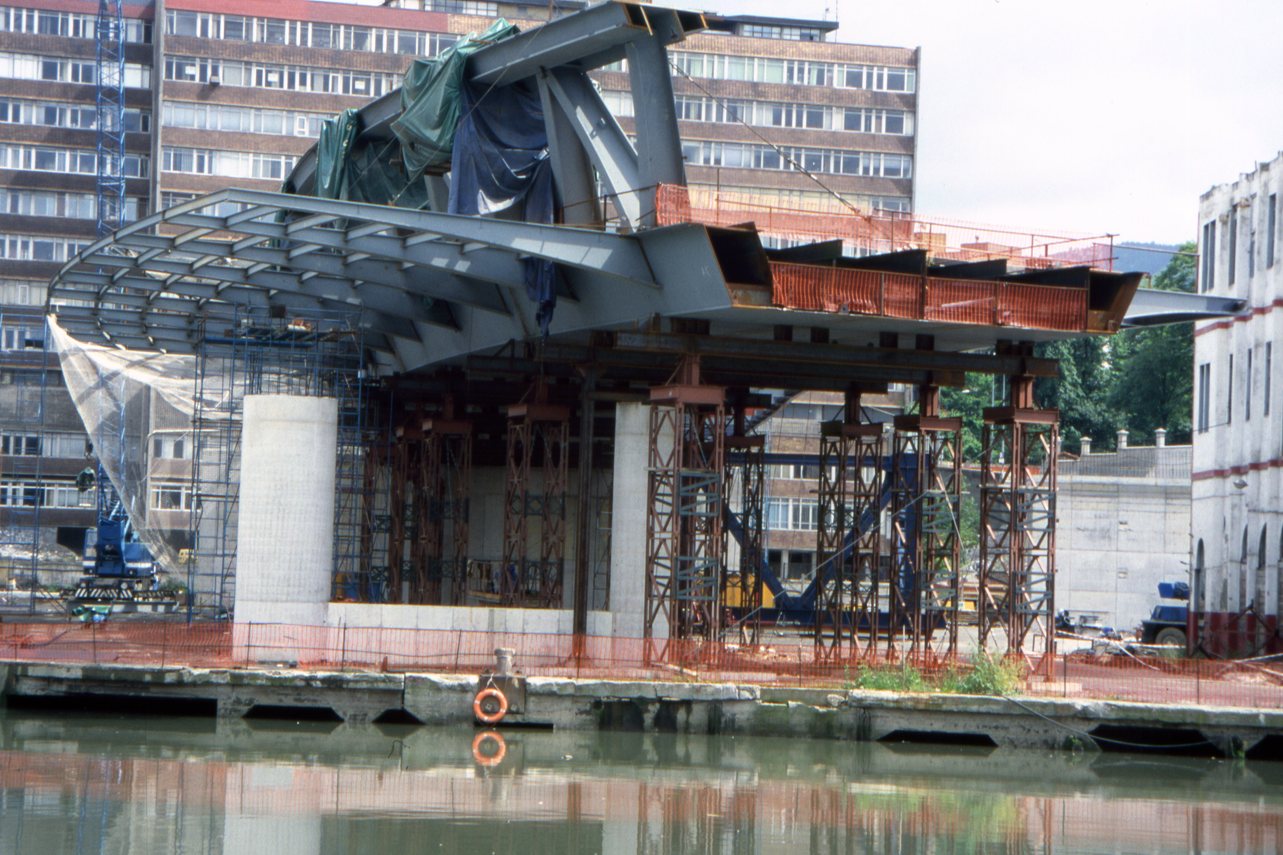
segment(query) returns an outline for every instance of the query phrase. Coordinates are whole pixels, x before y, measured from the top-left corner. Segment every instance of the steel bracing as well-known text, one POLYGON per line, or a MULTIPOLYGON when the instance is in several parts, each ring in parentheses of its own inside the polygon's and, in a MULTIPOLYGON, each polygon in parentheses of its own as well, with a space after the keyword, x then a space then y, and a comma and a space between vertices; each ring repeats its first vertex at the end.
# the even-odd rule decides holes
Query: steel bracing
POLYGON ((722 532, 725 478, 725 389, 700 383, 698 359, 684 359, 671 383, 651 390, 648 462, 645 633, 651 658, 666 659, 669 641, 714 640, 720 635, 720 591, 722 583, 724 542, 722 532))
MULTIPOLYGON (((961 499, 961 419, 931 415, 915 415, 896 418, 893 446, 892 541, 894 575, 891 588, 891 623, 905 638, 908 657, 926 661, 948 658, 957 653, 959 613, 961 602, 961 565, 959 515, 961 499)), ((923 396, 923 402, 935 399, 934 393, 923 396)), ((894 650, 896 641, 890 640, 887 649, 894 650)))
POLYGON ((1058 412, 1019 406, 1033 402, 1028 377, 1012 383, 1015 406, 985 410, 981 484, 981 562, 979 582, 979 639, 982 649, 997 653, 1023 656, 1032 663, 1049 662, 1054 649, 1055 496, 1057 474, 1058 412))
POLYGON ((562 405, 545 403, 541 384, 532 391, 533 402, 512 405, 508 411, 504 520, 503 562, 500 575, 500 599, 505 605, 550 608, 562 608, 566 551, 567 494, 569 466, 569 408, 562 405), (538 554, 531 555, 531 540, 537 536, 538 554), (532 536, 532 520, 538 529, 532 536))
MULTIPOLYGON (((878 570, 881 537, 879 504, 882 491, 883 432, 880 425, 836 422, 821 425, 817 511, 817 584, 815 640, 817 655, 831 661, 871 655, 875 649, 879 625, 880 600, 878 570)), ((848 413, 858 413, 858 397, 854 406, 848 404, 848 413)))
POLYGON ((466 594, 466 579, 470 528, 469 521, 473 431, 470 422, 445 418, 423 421, 419 470, 418 537, 416 541, 415 563, 424 602, 443 605, 461 605, 466 594))
POLYGON ((764 541, 766 478, 765 453, 765 438, 761 436, 743 436, 742 408, 736 415, 738 428, 735 435, 725 438, 726 448, 735 452, 735 463, 726 463, 727 481, 726 498, 736 496, 742 533, 737 573, 728 576, 722 590, 726 601, 734 600, 741 610, 737 628, 739 640, 756 644, 760 638, 762 598, 762 583, 760 568, 766 557, 764 541))

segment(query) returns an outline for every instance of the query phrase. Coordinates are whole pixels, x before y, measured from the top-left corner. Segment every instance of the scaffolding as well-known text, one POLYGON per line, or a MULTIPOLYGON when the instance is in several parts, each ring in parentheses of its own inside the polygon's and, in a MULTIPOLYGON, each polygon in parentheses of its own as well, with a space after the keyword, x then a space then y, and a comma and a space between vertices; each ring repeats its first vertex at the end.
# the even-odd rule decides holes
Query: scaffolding
POLYGON ((765 436, 744 436, 743 410, 737 408, 735 420, 735 434, 725 439, 728 456, 726 464, 727 484, 725 496, 737 499, 739 524, 741 528, 738 568, 733 578, 727 577, 722 600, 728 605, 738 606, 742 613, 738 623, 740 640, 755 645, 760 639, 762 596, 761 565, 766 560, 765 539, 766 470, 765 459, 765 436))
POLYGON ((242 427, 245 395, 279 395, 333 397, 337 401, 336 496, 334 511, 333 573, 338 588, 358 577, 362 558, 361 504, 367 444, 365 376, 362 337, 354 319, 346 314, 320 312, 283 318, 246 309, 221 322, 207 320, 196 350, 195 403, 192 426, 193 440, 191 529, 193 544, 185 559, 190 613, 224 615, 231 611, 234 595, 242 427))
POLYGON ((1057 477, 1058 411, 1033 408, 1031 377, 1011 378, 1011 406, 986 408, 980 493, 981 541, 979 640, 981 649, 1007 655, 1021 655, 1034 665, 1050 663, 1054 648, 1055 496, 1057 477))
POLYGON ((848 396, 848 422, 831 422, 821 425, 819 464, 816 574, 816 656, 833 661, 873 655, 881 621, 881 595, 879 578, 881 499, 883 492, 883 432, 880 424, 858 424, 859 396, 848 396))
MULTIPOLYGON (((0 469, 0 570, 0 609, 7 612, 34 612, 38 610, 39 591, 48 581, 41 579, 41 550, 49 545, 43 544, 42 515, 52 493, 44 479, 44 459, 47 453, 46 419, 48 410, 50 357, 47 332, 40 342, 30 338, 27 326, 10 326, 0 313, 0 331, 17 339, 6 342, 20 346, 19 365, 6 367, 9 381, 0 386, 0 407, 10 417, 4 420, 4 447, 0 449, 0 461, 8 464, 0 469)), ((43 321, 23 316, 20 320, 43 325, 43 321)))
POLYGON ((508 407, 504 519, 504 550, 498 593, 503 605, 545 608, 562 608, 565 569, 567 498, 569 467, 569 409, 565 406, 546 402, 546 386, 538 381, 531 392, 531 400, 508 407), (530 555, 532 520, 537 528, 538 555, 530 555))
POLYGON ((593 467, 590 490, 590 499, 593 518, 589 546, 591 577, 591 597, 588 608, 602 611, 608 607, 610 599, 611 548, 613 531, 613 477, 609 469, 593 467))
POLYGON ((698 357, 685 356, 669 384, 651 389, 648 461, 646 591, 643 629, 651 658, 666 659, 669 640, 716 640, 720 633, 720 589, 722 584, 724 543, 722 533, 725 478, 725 388, 701 384, 698 357))
POLYGON ((470 422, 453 419, 453 404, 448 401, 444 418, 428 419, 422 423, 422 446, 420 454, 419 482, 418 529, 415 570, 420 576, 424 602, 445 605, 460 605, 466 595, 466 579, 470 530, 469 515, 473 431, 470 422))
POLYGON ((921 398, 922 413, 896 418, 893 448, 892 532, 895 578, 892 588, 892 625, 908 635, 908 656, 927 662, 943 660, 957 653, 961 586, 959 510, 961 499, 961 419, 938 416, 938 389, 926 387, 921 398))

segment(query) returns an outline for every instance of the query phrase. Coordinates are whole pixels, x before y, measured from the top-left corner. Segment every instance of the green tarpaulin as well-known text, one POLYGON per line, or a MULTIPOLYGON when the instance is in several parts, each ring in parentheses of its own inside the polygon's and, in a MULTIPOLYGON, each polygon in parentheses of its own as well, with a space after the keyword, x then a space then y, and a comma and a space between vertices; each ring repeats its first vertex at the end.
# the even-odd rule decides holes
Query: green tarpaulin
POLYGON ((415 61, 404 77, 402 91, 402 114, 391 126, 401 144, 401 152, 407 174, 416 178, 429 169, 446 169, 450 164, 456 130, 460 115, 460 94, 466 62, 469 56, 482 46, 514 36, 519 29, 500 18, 479 35, 471 35, 459 41, 433 59, 415 61))

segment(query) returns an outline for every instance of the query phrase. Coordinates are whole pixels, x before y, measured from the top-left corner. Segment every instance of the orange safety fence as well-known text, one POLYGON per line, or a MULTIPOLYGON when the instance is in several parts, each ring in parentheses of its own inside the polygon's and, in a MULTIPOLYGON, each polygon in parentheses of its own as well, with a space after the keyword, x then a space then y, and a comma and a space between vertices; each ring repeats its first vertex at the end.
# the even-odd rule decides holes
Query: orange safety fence
POLYGON ((874 315, 915 320, 1067 331, 1086 331, 1088 322, 1088 295, 1085 289, 979 280, 965 280, 772 261, 770 265, 773 282, 772 303, 792 309, 874 315))
POLYGON ((1005 260, 1014 269, 1035 270, 1082 265, 1112 270, 1114 247, 1112 235, 1075 236, 1062 233, 1038 232, 891 212, 861 212, 842 205, 836 198, 828 204, 810 209, 786 207, 753 194, 717 188, 660 184, 656 193, 657 222, 662 226, 693 222, 722 227, 737 227, 751 223, 759 233, 792 242, 841 239, 860 254, 876 254, 923 248, 936 260, 963 262, 1005 260))
MULTIPOLYGON (((107 622, 100 624, 41 622, 0 624, 0 661, 19 662, 121 664, 160 667, 235 668, 277 665, 317 670, 419 671, 475 674, 493 666, 495 647, 514 648, 517 666, 527 675, 610 679, 691 680, 813 687, 855 687, 867 670, 905 667, 902 659, 888 660, 886 649, 834 659, 818 656, 809 636, 782 636, 757 644, 700 641, 660 642, 631 638, 534 633, 213 623, 187 624, 163 621, 107 622)), ((1187 703, 1283 709, 1283 663, 1131 656, 1114 649, 1091 653, 1073 653, 1039 663, 1024 689, 1033 694, 1162 703, 1187 703)), ((915 659, 909 663, 929 684, 970 672, 973 661, 965 657, 948 661, 915 659)))

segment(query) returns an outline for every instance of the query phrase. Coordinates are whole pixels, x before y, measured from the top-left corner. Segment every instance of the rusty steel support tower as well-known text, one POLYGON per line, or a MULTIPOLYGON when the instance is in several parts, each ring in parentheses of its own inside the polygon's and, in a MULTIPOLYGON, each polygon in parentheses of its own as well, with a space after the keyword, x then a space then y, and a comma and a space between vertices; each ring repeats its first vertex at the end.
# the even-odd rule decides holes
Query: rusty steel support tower
POLYGON ((648 659, 670 659, 669 641, 716 640, 720 633, 720 592, 723 576, 723 516, 725 477, 725 388, 701 384, 698 356, 686 356, 668 385, 652 388, 648 458, 646 589, 644 625, 648 659))
POLYGON ((734 463, 727 463, 727 498, 737 489, 742 530, 737 574, 732 585, 729 575, 723 587, 724 594, 729 596, 732 590, 743 615, 739 622, 740 638, 756 645, 760 636, 762 599, 762 582, 760 569, 766 557, 764 544, 766 476, 765 457, 765 436, 744 436, 744 409, 737 406, 734 418, 734 434, 726 439, 727 449, 734 452, 734 463))
POLYGON ((504 551, 500 590, 501 600, 506 605, 548 608, 561 608, 565 569, 567 498, 569 462, 569 407, 547 403, 545 385, 537 381, 529 401, 508 407, 504 527, 504 551), (529 554, 530 522, 533 518, 538 521, 539 550, 537 557, 529 554))
POLYGON ((447 400, 445 417, 426 419, 422 424, 422 442, 419 454, 418 505, 416 568, 421 577, 426 602, 443 605, 460 605, 465 599, 469 536, 469 498, 472 473, 472 446, 473 432, 471 423, 453 418, 452 401, 447 400))
POLYGON ((413 546, 416 539, 416 486, 410 476, 418 464, 420 439, 418 425, 403 425, 396 428, 389 451, 388 482, 389 518, 388 522, 387 581, 389 602, 398 603, 422 603, 422 592, 419 587, 414 568, 413 546))
POLYGON ((940 416, 938 386, 921 386, 919 414, 896 417, 892 468, 894 473, 892 537, 897 573, 892 585, 892 625, 908 633, 908 655, 926 662, 955 656, 958 646, 958 622, 961 599, 961 563, 959 517, 962 484, 961 419, 940 416))
POLYGON ((820 441, 817 526, 815 642, 817 657, 832 661, 868 655, 875 649, 879 622, 878 558, 880 550, 879 502, 882 491, 882 426, 859 423, 860 391, 851 389, 846 395, 845 422, 822 424, 820 441))
POLYGON ((982 458, 981 495, 981 546, 979 638, 982 649, 1024 657, 1036 666, 1050 663, 1054 648, 1055 493, 1057 482, 1058 411, 1035 408, 1032 377, 1012 377, 1010 405, 986 409, 982 458))

